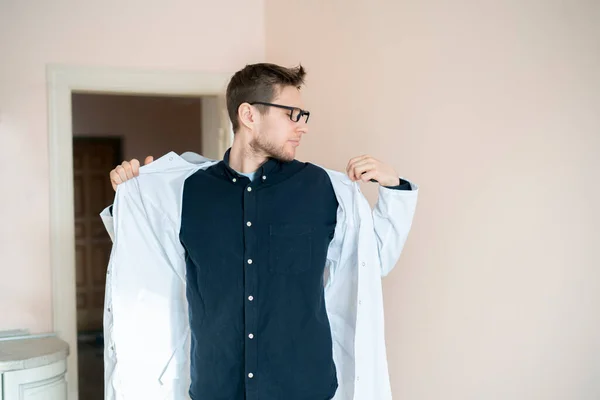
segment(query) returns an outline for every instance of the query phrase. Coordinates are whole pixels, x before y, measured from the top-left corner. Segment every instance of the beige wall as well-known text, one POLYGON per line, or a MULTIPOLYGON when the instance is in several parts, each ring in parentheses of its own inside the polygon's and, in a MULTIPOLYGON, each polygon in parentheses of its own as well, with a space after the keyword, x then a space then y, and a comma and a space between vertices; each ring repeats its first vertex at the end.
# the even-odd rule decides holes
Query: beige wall
POLYGON ((170 151, 174 151, 180 154, 191 149, 201 152, 202 136, 202 123, 201 98, 108 95, 74 94, 72 98, 73 134, 82 137, 94 137, 115 136, 123 138, 123 157, 126 161, 136 157, 141 163, 147 155, 153 155, 156 159, 170 151))
MULTIPOLYGON (((269 61, 291 65, 301 62, 309 69, 305 98, 311 113, 311 131, 299 149, 300 157, 343 170, 349 158, 366 152, 393 163, 400 173, 420 183, 422 191, 414 227, 397 269, 384 281, 388 351, 395 400, 598 400, 600 396, 600 255, 598 251, 600 189, 600 3, 592 1, 399 1, 266 1, 266 49, 269 61)), ((372 185, 366 189, 372 201, 376 193, 372 185)))
POLYGON ((0 329, 27 328, 35 332, 51 330, 51 273, 49 265, 49 210, 47 102, 45 68, 47 63, 178 70, 194 70, 231 72, 248 63, 262 60, 264 56, 264 9, 262 1, 227 0, 223 1, 201 0, 177 0, 168 3, 156 0, 107 1, 85 2, 66 0, 48 2, 26 1, 0 1, 0 150, 0 180, 6 191, 0 202, 0 329))

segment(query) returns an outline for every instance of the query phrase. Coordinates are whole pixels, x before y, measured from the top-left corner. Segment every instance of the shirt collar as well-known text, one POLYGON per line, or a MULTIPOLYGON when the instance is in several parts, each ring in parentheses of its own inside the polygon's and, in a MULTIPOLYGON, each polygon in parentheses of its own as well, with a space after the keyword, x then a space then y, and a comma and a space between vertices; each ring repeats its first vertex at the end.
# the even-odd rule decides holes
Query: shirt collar
MULTIPOLYGON (((269 175, 278 171, 281 169, 282 164, 286 163, 274 158, 268 158, 267 161, 262 164, 256 172, 257 176, 262 180, 266 180, 269 175)), ((229 163, 231 148, 229 148, 225 153, 223 157, 223 163, 225 167, 225 171, 229 178, 239 178, 242 176, 240 174, 230 167, 229 163)))

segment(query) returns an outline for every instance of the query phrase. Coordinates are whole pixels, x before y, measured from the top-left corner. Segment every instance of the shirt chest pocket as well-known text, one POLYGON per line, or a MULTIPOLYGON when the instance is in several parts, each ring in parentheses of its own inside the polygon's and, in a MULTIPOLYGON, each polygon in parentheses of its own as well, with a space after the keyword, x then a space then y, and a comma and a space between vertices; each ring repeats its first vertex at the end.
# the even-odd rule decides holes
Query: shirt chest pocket
POLYGON ((310 225, 304 224, 272 224, 269 228, 269 270, 274 273, 293 274, 297 274, 306 271, 311 267, 312 255, 312 243, 313 229, 310 225))

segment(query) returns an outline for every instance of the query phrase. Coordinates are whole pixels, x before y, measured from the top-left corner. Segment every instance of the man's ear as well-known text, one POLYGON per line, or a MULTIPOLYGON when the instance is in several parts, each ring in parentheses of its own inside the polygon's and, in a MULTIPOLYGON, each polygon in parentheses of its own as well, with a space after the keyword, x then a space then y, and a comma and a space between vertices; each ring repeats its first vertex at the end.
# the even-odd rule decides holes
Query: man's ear
POLYGON ((238 108, 238 119, 240 124, 245 126, 251 130, 253 128, 256 122, 256 116, 257 110, 248 103, 242 103, 238 108))

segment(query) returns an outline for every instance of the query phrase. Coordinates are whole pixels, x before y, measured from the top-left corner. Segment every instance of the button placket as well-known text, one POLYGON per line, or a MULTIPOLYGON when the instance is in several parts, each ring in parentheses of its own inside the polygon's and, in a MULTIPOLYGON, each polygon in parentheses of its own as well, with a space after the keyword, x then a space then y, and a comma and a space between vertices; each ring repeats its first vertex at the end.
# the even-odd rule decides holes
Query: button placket
MULTIPOLYGON (((246 336, 247 344, 245 347, 245 358, 244 362, 246 375, 248 380, 252 380, 257 372, 257 345, 256 340, 253 340, 256 331, 257 317, 257 309, 254 300, 257 276, 257 268, 254 264, 261 261, 254 258, 258 255, 255 250, 258 246, 257 239, 257 232, 254 227, 256 215, 256 195, 253 190, 252 182, 244 188, 243 215, 245 227, 244 231, 245 253, 244 255, 245 263, 244 273, 245 277, 244 281, 246 298, 247 299, 244 303, 245 323, 244 329, 246 336)), ((247 398, 252 398, 247 391, 253 391, 254 382, 248 382, 246 389, 246 394, 247 398)))

